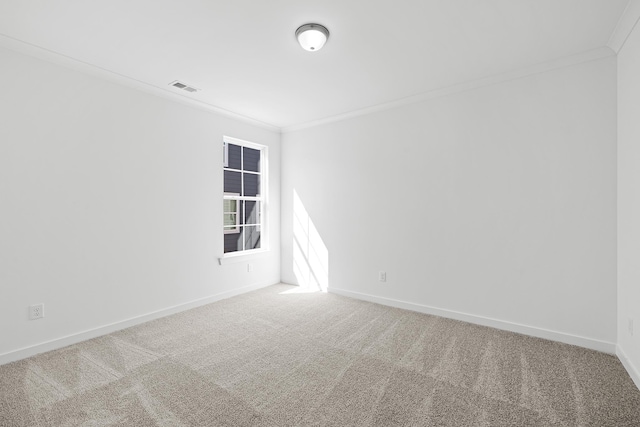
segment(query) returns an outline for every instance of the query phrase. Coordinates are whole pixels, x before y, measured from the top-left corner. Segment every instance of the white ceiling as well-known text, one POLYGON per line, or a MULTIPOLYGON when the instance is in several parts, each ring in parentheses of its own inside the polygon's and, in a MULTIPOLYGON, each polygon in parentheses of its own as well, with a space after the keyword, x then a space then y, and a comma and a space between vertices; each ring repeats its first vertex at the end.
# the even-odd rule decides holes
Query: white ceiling
POLYGON ((412 96, 606 46, 629 0, 392 0, 246 0, 0 0, 0 34, 165 90, 180 92, 167 84, 178 79, 202 90, 195 94, 180 93, 197 100, 280 128, 298 125, 412 96), (318 22, 329 28, 332 36, 320 52, 306 52, 298 45, 293 35, 297 27, 307 22, 318 22))

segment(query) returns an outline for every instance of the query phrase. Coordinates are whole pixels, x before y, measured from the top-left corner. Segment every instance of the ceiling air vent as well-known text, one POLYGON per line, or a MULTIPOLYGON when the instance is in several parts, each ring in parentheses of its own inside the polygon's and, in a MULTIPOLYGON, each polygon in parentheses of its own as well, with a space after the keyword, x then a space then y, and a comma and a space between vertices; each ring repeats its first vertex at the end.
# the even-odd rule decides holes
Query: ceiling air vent
POLYGON ((198 89, 176 80, 169 85, 179 89, 184 90, 188 92, 193 93, 198 91, 198 89))

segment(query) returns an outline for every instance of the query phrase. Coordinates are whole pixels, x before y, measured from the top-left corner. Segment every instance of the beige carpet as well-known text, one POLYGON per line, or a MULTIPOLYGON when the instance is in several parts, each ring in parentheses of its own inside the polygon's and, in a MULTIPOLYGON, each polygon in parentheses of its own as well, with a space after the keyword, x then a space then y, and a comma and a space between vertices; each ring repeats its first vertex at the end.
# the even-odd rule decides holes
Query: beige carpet
POLYGON ((0 426, 302 426, 397 425, 420 426, 640 426, 640 393, 616 357, 585 349, 450 320, 321 293, 290 293, 291 286, 277 285, 0 367, 0 426))

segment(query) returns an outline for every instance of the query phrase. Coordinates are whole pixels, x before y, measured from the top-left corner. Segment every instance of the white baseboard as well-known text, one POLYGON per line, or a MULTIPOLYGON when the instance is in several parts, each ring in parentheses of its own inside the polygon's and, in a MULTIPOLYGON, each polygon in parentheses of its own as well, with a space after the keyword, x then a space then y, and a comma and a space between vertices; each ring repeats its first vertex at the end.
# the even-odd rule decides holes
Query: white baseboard
POLYGON ((0 354, 0 365, 23 359, 38 354, 68 346, 74 344, 153 320, 201 306, 225 299, 275 284, 276 283, 258 283, 227 291, 185 303, 163 309, 125 320, 52 340, 31 346, 0 354))
POLYGON ((568 344, 582 347, 611 354, 616 354, 616 343, 598 340, 576 335, 544 329, 511 322, 480 316, 403 301, 340 289, 330 287, 328 291, 336 294, 389 306, 462 321, 475 324, 513 332, 568 344))
POLYGON ((618 344, 616 347, 616 354, 623 365, 629 374, 636 386, 640 389, 640 370, 636 367, 635 367, 621 347, 618 344))

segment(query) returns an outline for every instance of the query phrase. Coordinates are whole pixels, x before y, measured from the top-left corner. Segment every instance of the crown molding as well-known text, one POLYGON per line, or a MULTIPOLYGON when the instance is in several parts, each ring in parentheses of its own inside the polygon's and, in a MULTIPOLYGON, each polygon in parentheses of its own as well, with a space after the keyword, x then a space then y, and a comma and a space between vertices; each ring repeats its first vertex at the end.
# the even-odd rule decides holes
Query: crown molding
POLYGON ((618 53, 623 47, 626 41, 640 19, 640 0, 629 0, 629 1, 614 30, 607 44, 614 52, 618 53))
POLYGON ((78 60, 56 52, 11 37, 0 33, 0 46, 12 51, 49 62, 118 84, 185 105, 250 124, 260 128, 280 133, 279 127, 206 103, 172 91, 168 88, 158 87, 106 69, 78 60))
MULTIPOLYGON (((281 127, 267 123, 173 92, 167 88, 158 87, 117 73, 20 40, 8 36, 0 33, 0 46, 16 52, 49 62, 144 92, 192 107, 250 124, 272 132, 287 133, 382 111, 500 83, 582 63, 596 60, 615 55, 617 51, 614 47, 606 46, 516 70, 429 91, 392 101, 343 113, 304 123, 281 127)), ((627 28, 623 41, 619 43, 621 48, 638 19, 631 21, 631 16, 640 16, 640 0, 631 0, 619 22, 610 41, 621 36, 623 28, 627 28)))
POLYGON ((326 124, 336 122, 412 104, 497 84, 541 73, 614 56, 615 52, 606 45, 592 50, 537 64, 513 71, 494 75, 418 94, 389 102, 367 107, 309 122, 283 127, 280 132, 285 133, 293 132, 326 124))

